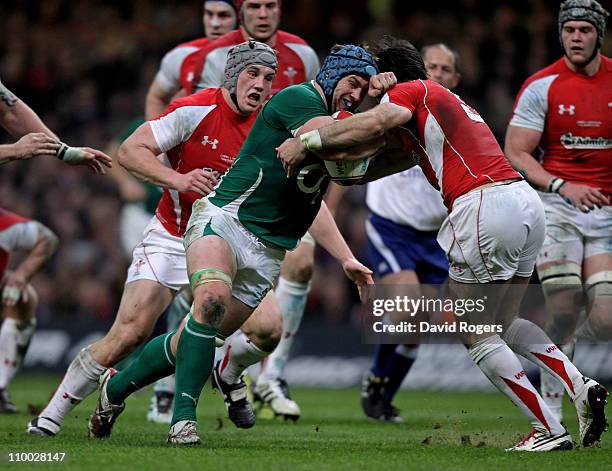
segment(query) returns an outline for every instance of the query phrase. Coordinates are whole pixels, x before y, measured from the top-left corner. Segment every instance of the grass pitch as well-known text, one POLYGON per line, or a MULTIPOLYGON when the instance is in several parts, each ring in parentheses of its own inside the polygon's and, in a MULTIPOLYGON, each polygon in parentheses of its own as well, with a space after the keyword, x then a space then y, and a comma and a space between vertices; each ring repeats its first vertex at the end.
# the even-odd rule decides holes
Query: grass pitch
MULTIPOLYGON (((165 444, 168 426, 148 423, 145 418, 150 396, 148 390, 129 398, 126 410, 117 422, 112 438, 102 441, 87 439, 87 418, 94 406, 95 396, 90 397, 69 416, 60 434, 52 439, 25 435, 25 424, 30 418, 27 406, 42 406, 57 386, 58 377, 19 377, 11 387, 14 400, 22 412, 16 415, 0 415, 0 469, 38 469, 113 470, 124 469, 147 470, 277 470, 417 470, 458 469, 496 471, 501 469, 570 470, 612 469, 612 433, 604 434, 602 447, 542 454, 508 453, 502 450, 516 443, 529 429, 529 425, 516 408, 500 394, 414 392, 401 392, 396 402, 406 420, 404 424, 371 423, 365 420, 359 406, 359 393, 356 389, 340 390, 297 389, 292 393, 302 408, 303 417, 296 424, 259 418, 254 429, 237 430, 226 417, 221 398, 206 387, 199 404, 199 432, 204 443, 202 447, 178 448, 165 444), (39 452, 60 451, 68 454, 63 464, 6 463, 8 452, 39 452)), ((570 404, 566 404, 566 422, 577 440, 577 427, 570 404)))

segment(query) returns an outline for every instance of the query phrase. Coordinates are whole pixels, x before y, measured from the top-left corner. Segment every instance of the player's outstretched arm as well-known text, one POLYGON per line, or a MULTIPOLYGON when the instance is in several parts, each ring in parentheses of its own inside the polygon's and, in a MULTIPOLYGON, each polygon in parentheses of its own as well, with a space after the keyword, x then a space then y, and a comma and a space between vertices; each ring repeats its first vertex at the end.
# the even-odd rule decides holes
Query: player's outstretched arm
POLYGON ((355 257, 342 236, 329 210, 323 201, 321 207, 309 230, 311 234, 319 244, 335 258, 341 264, 346 275, 350 279, 356 284, 359 291, 360 298, 363 303, 369 300, 373 290, 374 284, 372 277, 372 271, 357 261, 355 257))
POLYGON ((0 82, 0 123, 11 135, 19 140, 13 149, 3 149, 4 158, 0 158, 0 164, 9 160, 32 158, 37 155, 44 155, 50 146, 48 139, 43 139, 39 134, 44 134, 57 143, 56 154, 59 159, 70 165, 87 165, 96 173, 105 174, 105 167, 111 167, 112 159, 101 151, 86 147, 74 148, 60 142, 58 137, 48 128, 31 108, 17 97, 0 82), (5 156, 9 151, 18 152, 12 159, 5 156), (38 134, 32 137, 32 133, 38 134))
POLYGON ((150 182, 158 186, 184 192, 192 191, 205 196, 212 191, 217 182, 217 173, 200 169, 196 169, 186 174, 179 173, 160 162, 156 157, 164 151, 159 146, 153 134, 150 124, 146 122, 139 127, 120 147, 118 153, 119 164, 139 179, 150 182))
POLYGON ((28 302, 28 295, 27 284, 49 258, 57 249, 58 243, 58 238, 52 231, 42 224, 34 221, 23 223, 25 233, 20 239, 17 244, 17 249, 28 250, 28 254, 24 260, 17 266, 15 270, 8 272, 2 282, 2 304, 6 306, 14 306, 21 298, 24 302, 28 302), (33 245, 27 240, 32 239, 27 233, 36 232, 36 236, 33 241, 33 245))
MULTIPOLYGON (((406 123, 413 117, 411 111, 404 107, 387 102, 379 105, 367 111, 302 134, 297 138, 288 139, 276 149, 278 156, 288 173, 305 158, 308 150, 319 154, 323 150, 336 149, 349 149, 380 138, 389 130, 406 123)), ((356 159, 351 152, 335 154, 320 154, 321 158, 329 158, 333 160, 348 159, 356 159)))
POLYGON ((506 134, 504 152, 512 166, 526 179, 534 186, 543 191, 554 192, 558 193, 569 202, 584 212, 590 211, 596 206, 609 204, 608 198, 597 189, 589 186, 570 183, 556 177, 547 171, 532 157, 532 153, 539 144, 542 132, 531 129, 517 126, 509 125, 506 134))
POLYGON ((0 164, 6 163, 13 160, 27 160, 40 155, 55 156, 62 145, 53 138, 43 133, 30 133, 22 137, 16 142, 12 144, 0 145, 0 164))

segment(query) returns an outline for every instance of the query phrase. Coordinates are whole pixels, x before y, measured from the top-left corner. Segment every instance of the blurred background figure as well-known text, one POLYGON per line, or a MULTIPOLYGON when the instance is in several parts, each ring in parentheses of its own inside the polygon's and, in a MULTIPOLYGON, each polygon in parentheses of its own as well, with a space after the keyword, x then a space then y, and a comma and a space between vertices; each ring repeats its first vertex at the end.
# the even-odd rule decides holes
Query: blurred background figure
POLYGON ((11 381, 20 368, 36 326, 35 310, 38 304, 38 297, 30 282, 44 263, 57 250, 58 240, 55 234, 41 223, 24 218, 0 208, 0 291, 1 295, 0 310, 2 325, 0 329, 0 413, 16 413, 18 408, 11 402, 8 390, 11 381), (9 259, 14 252, 25 252, 27 256, 12 270, 8 270, 9 259))

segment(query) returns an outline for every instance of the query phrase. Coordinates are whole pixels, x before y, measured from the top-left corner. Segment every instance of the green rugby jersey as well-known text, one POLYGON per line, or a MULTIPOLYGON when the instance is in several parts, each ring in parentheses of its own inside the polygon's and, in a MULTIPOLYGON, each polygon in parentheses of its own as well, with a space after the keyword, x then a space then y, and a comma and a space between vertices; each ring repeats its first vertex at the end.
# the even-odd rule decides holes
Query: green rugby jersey
POLYGON ((327 106, 311 82, 290 86, 280 91, 266 104, 256 120, 237 158, 208 200, 213 204, 235 215, 245 227, 263 241, 292 251, 314 220, 320 208, 321 201, 330 179, 321 160, 311 153, 304 159, 291 178, 287 177, 275 149, 294 134, 305 123, 316 116, 329 116, 327 106))

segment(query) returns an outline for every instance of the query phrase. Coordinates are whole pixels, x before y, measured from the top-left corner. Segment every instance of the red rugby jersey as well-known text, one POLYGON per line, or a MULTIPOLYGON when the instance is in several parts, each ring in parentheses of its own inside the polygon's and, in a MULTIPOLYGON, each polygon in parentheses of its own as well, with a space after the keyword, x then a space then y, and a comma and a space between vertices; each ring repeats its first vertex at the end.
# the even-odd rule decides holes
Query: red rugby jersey
MULTIPOLYGON (((157 143, 161 150, 166 153, 172 168, 178 172, 184 174, 198 168, 211 169, 223 173, 231 166, 258 114, 253 112, 250 116, 244 116, 232 110, 223 97, 221 89, 212 88, 174 101, 165 113, 149 122, 157 143)), ((181 193, 172 189, 164 189, 162 197, 156 210, 156 215, 167 230, 175 236, 182 236, 191 213, 192 204, 202 196, 193 192, 181 193)))
POLYGON ((421 166, 429 182, 441 191, 446 207, 450 210, 456 198, 482 185, 505 180, 521 178, 508 162, 491 131, 477 111, 470 107, 457 96, 444 87, 431 80, 416 80, 398 84, 383 97, 382 102, 389 102, 406 107, 413 113, 413 119, 404 127, 403 138, 407 149, 414 150, 411 138, 418 140, 418 152, 421 158, 421 166))
POLYGON ((0 281, 2 281, 7 268, 10 255, 14 250, 30 250, 35 244, 37 240, 33 240, 31 228, 25 226, 32 221, 30 219, 23 217, 9 211, 0 208, 0 281))
MULTIPOLYGON (((191 88, 185 88, 184 84, 187 78, 182 76, 182 72, 185 66, 185 60, 193 53, 206 46, 210 41, 205 37, 187 42, 181 43, 165 54, 161 61, 160 68, 156 76, 157 83, 161 89, 168 93, 177 93, 182 87, 188 90, 191 88)), ((190 77, 193 78, 193 73, 190 77)))
MULTIPOLYGON (((272 86, 272 95, 290 85, 297 84, 314 79, 320 67, 318 57, 313 49, 301 37, 279 30, 276 34, 276 42, 272 46, 278 54, 279 67, 272 86)), ((181 77, 189 77, 190 72, 193 73, 193 82, 191 91, 196 92, 205 88, 222 86, 224 78, 224 71, 228 52, 230 48, 247 40, 242 28, 228 33, 190 55, 181 72, 181 77)), ((185 80, 184 85, 189 85, 189 81, 185 80)))
POLYGON ((542 133, 540 144, 543 150, 543 167, 552 174, 573 183, 592 186, 600 189, 605 194, 612 198, 612 59, 602 55, 600 68, 596 74, 590 77, 576 73, 570 69, 562 58, 528 78, 522 87, 515 101, 511 125, 535 130, 542 133))

